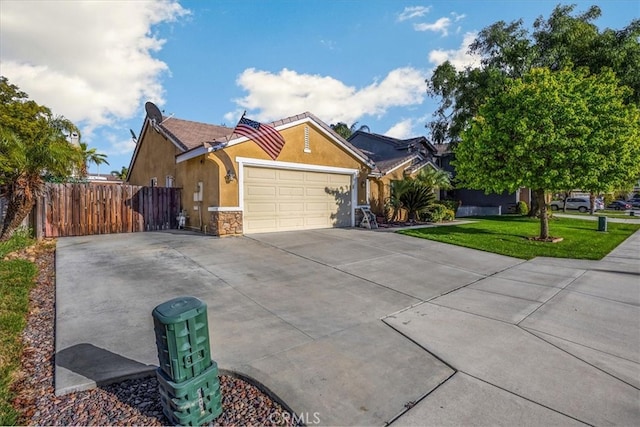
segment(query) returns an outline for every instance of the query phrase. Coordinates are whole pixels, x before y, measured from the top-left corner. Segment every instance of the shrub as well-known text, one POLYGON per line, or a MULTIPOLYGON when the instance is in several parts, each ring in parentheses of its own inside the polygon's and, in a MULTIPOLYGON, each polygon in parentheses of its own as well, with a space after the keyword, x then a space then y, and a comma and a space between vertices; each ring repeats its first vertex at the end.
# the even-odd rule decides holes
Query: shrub
POLYGON ((527 215, 529 212, 529 208, 526 202, 522 201, 519 201, 517 205, 517 213, 521 215, 527 215))
POLYGON ((448 209, 454 212, 454 216, 460 204, 458 201, 454 200, 441 200, 436 203, 438 203, 445 206, 448 209))
POLYGON ((427 214, 429 221, 433 222, 437 222, 448 221, 455 219, 455 212, 443 204, 439 203, 435 203, 429 210, 427 214))

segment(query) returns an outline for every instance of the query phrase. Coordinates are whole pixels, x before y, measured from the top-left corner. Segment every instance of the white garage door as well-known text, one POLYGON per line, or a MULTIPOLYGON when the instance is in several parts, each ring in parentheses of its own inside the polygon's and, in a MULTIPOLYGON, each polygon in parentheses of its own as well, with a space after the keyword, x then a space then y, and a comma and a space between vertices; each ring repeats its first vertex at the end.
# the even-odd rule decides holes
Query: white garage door
POLYGON ((338 227, 347 227, 351 225, 351 175, 255 167, 244 167, 244 204, 243 225, 245 233, 254 233, 338 227))

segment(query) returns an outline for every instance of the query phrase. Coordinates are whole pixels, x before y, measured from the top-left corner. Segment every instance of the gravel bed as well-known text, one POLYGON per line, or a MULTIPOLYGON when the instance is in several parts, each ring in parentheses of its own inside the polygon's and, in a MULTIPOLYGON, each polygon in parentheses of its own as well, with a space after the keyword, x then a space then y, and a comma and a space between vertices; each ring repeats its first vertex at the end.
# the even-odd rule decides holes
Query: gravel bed
MULTIPOLYGON (((58 396, 54 393, 55 275, 55 242, 47 242, 9 256, 24 258, 36 263, 39 269, 36 286, 30 292, 30 310, 23 338, 24 348, 21 371, 17 375, 13 388, 17 396, 13 404, 21 413, 21 425, 169 425, 169 421, 163 414, 159 396, 157 380, 153 377, 125 381, 91 390, 58 396)), ((223 413, 211 425, 219 426, 278 425, 293 425, 291 414, 256 387, 241 379, 221 374, 220 383, 223 399, 223 413)))

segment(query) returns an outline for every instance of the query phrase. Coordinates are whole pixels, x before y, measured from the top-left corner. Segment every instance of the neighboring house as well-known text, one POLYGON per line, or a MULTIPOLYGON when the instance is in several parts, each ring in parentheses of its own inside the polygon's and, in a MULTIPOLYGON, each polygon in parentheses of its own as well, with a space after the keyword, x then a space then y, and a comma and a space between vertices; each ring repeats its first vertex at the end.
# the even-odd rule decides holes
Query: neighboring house
POLYGON ((347 140, 359 149, 373 161, 376 167, 372 170, 367 182, 371 211, 383 217, 385 202, 390 198, 390 182, 397 180, 401 180, 406 177, 415 177, 423 167, 438 169, 436 155, 438 150, 424 137, 418 137, 407 139, 398 139, 378 134, 361 131, 356 131, 347 140))
MULTIPOLYGON (((501 213, 508 213, 513 210, 519 201, 525 201, 530 208, 531 194, 530 189, 524 188, 515 193, 511 193, 505 192, 501 194, 492 193, 488 194, 481 190, 476 190, 461 188, 454 188, 453 190, 442 191, 441 197, 445 199, 458 201, 461 207, 495 208, 501 207, 501 213)), ((436 147, 442 169, 451 173, 454 186, 455 187, 455 169, 451 162, 455 156, 450 149, 449 144, 437 144, 436 147)), ((490 211, 477 210, 480 215, 490 211)), ((463 208, 460 213, 466 210, 463 208)))
POLYGON ((182 208, 187 216, 187 226, 215 235, 225 235, 335 227, 348 227, 356 225, 356 208, 361 205, 368 205, 366 186, 367 179, 374 165, 367 156, 309 112, 270 123, 284 138, 285 144, 275 161, 252 140, 235 133, 232 128, 188 121, 172 117, 153 119, 146 117, 129 167, 128 182, 135 185, 182 187, 182 208))
POLYGON ((84 178, 89 182, 99 184, 122 184, 123 182, 121 179, 111 174, 89 174, 84 178))

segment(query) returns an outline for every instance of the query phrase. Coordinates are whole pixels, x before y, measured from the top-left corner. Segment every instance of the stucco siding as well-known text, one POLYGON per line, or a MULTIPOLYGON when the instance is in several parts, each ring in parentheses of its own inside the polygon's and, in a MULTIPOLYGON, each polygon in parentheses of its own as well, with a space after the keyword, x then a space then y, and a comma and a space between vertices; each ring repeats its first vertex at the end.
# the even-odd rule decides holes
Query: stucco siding
POLYGON ((150 127, 147 127, 143 136, 139 141, 140 146, 130 171, 130 175, 127 180, 132 185, 150 186, 151 178, 157 178, 157 186, 164 187, 165 185, 166 176, 176 176, 176 170, 175 157, 179 152, 178 148, 163 136, 150 127))

